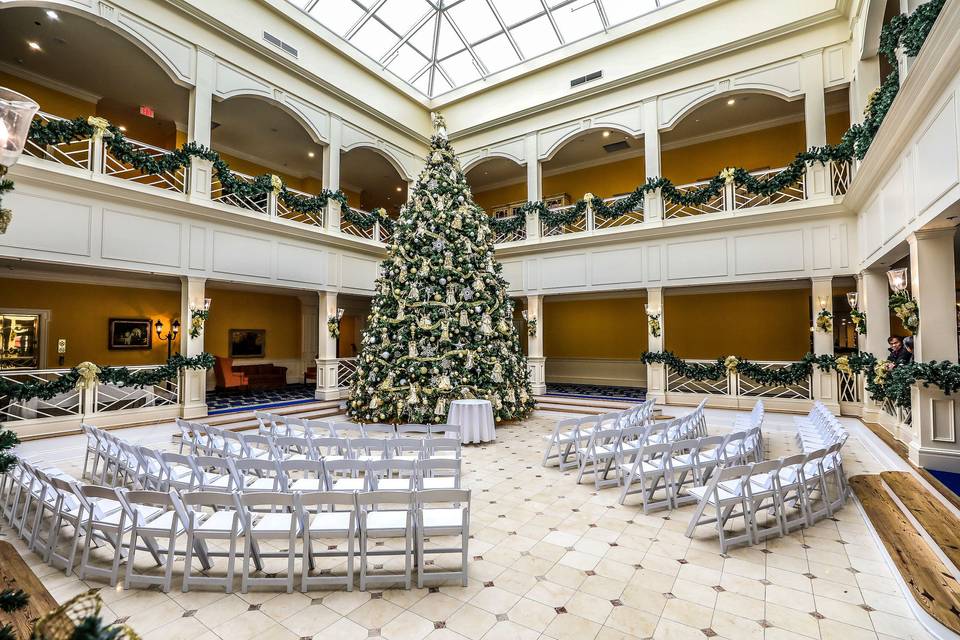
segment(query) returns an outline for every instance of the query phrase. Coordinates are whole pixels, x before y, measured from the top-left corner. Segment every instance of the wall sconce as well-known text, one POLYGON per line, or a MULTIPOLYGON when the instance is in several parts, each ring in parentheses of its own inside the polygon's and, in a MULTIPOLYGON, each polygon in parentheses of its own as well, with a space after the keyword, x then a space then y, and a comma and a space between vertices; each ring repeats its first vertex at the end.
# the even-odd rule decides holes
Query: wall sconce
POLYGON ((172 354, 172 342, 178 335, 180 328, 180 322, 178 319, 172 321, 170 330, 165 336, 163 335, 164 323, 159 318, 155 323, 154 327, 159 340, 167 342, 167 359, 169 360, 172 354))
MULTIPOLYGON (((13 183, 3 179, 9 168, 17 162, 23 150, 33 117, 40 107, 37 103, 24 95, 0 86, 0 196, 9 191, 13 190, 13 183)), ((0 208, 0 234, 5 233, 12 219, 12 210, 0 208)))
POLYGON ((659 338, 662 334, 662 327, 660 321, 660 309, 655 309, 648 304, 645 304, 644 307, 647 318, 649 334, 655 338, 659 338))
POLYGON ((851 309, 855 310, 858 309, 858 305, 859 295, 857 291, 851 291, 846 294, 847 301, 851 309))
POLYGON ((527 324, 527 332, 529 337, 536 337, 538 325, 536 316, 531 314, 527 309, 521 311, 521 314, 524 320, 527 324))
POLYGON ((335 313, 328 317, 328 331, 330 336, 334 338, 338 338, 340 334, 340 322, 344 314, 345 310, 341 308, 337 308, 335 313))
POLYGON ((906 291, 908 284, 908 268, 890 269, 887 274, 889 285, 892 291, 896 293, 906 291))
POLYGON ((209 311, 212 301, 210 298, 205 298, 201 309, 191 305, 190 310, 190 325, 189 334, 191 338, 197 338, 201 335, 205 323, 209 317, 209 311))
POLYGON ((827 298, 819 295, 818 299, 818 303, 821 310, 821 311, 826 310, 827 306, 827 298))

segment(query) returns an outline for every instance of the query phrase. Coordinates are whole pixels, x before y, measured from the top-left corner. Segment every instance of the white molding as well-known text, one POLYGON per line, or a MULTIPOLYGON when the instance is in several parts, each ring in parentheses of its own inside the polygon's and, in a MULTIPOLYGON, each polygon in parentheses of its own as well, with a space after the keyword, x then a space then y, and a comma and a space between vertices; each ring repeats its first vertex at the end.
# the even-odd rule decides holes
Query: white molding
POLYGON ((84 101, 97 105, 102 98, 102 96, 84 90, 72 85, 58 81, 6 62, 0 61, 0 71, 33 83, 71 96, 84 101))
POLYGON ((9 279, 90 285, 173 291, 180 291, 181 287, 178 282, 170 282, 166 278, 150 279, 144 278, 136 272, 128 271, 120 271, 124 276, 111 276, 87 272, 81 270, 69 272, 46 271, 41 268, 28 267, 24 269, 17 267, 12 270, 8 269, 3 272, 3 277, 9 279))
POLYGON ((316 175, 304 174, 290 169, 265 158, 218 143, 211 144, 216 150, 280 173, 295 177, 299 179, 311 178, 322 181, 322 175, 316 175))

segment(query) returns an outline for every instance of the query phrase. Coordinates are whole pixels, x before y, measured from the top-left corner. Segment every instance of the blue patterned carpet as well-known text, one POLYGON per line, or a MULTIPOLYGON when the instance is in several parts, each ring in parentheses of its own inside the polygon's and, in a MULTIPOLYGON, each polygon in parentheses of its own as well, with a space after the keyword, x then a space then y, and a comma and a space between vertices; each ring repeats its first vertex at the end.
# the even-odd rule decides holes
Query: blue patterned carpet
POLYGON ((627 387, 564 383, 547 383, 547 395, 615 400, 628 400, 643 401, 646 396, 646 389, 639 387, 627 387))
POLYGON ((954 493, 960 496, 960 474, 945 471, 933 470, 927 470, 954 493))
POLYGON ((221 391, 213 390, 207 392, 206 399, 209 415, 213 415, 235 411, 284 406, 315 401, 315 385, 291 384, 281 389, 240 391, 221 391))

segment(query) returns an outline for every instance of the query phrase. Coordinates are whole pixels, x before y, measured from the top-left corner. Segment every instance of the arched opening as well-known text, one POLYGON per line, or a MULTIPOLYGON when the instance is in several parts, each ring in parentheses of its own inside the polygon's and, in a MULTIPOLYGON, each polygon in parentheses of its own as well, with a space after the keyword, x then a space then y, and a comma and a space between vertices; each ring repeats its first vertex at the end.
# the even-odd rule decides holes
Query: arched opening
POLYGON ((470 167, 465 175, 474 197, 474 201, 492 217, 500 218, 516 216, 516 209, 527 201, 526 168, 510 159, 497 156, 493 156, 482 160, 470 167))
POLYGON ((626 195, 645 182, 644 150, 642 137, 635 137, 619 130, 607 128, 590 130, 570 138, 555 150, 550 158, 542 163, 542 192, 552 206, 561 206, 574 203, 588 192, 605 199, 626 195))
MULTIPOLYGON (((246 176, 257 176, 266 173, 278 175, 290 189, 309 194, 317 194, 323 188, 323 145, 316 143, 300 121, 272 101, 246 96, 239 96, 214 103, 212 116, 211 145, 234 171, 246 176)), ((219 185, 215 185, 213 196, 217 197, 219 185)))
POLYGON ((347 195, 349 206, 369 212, 382 207, 393 217, 399 214, 400 207, 407 201, 407 181, 394 164, 382 152, 370 147, 357 147, 341 153, 340 164, 340 188, 347 195))
MULTIPOLYGON (((29 96, 40 104, 40 120, 86 118, 92 115, 100 116, 120 127, 131 140, 167 150, 175 148, 186 140, 185 126, 188 120, 189 94, 187 89, 175 83, 161 65, 140 46, 120 33, 81 15, 37 7, 14 7, 0 10, 0 84, 29 96)), ((27 154, 89 169, 91 160, 88 150, 65 155, 73 149, 45 149, 28 145, 27 154)), ((104 172, 126 178, 138 179, 131 171, 109 157, 104 172)))

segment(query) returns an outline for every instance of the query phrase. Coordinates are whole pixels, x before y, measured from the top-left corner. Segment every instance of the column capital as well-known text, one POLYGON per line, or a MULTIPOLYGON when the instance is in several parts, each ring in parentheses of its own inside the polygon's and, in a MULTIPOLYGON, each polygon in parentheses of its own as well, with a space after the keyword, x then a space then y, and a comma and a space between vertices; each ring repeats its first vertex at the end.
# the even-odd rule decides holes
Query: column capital
POLYGON ((812 283, 831 283, 835 276, 829 275, 825 276, 813 276, 810 278, 812 283))
POLYGON ((940 227, 936 228, 931 228, 919 229, 915 231, 908 236, 908 243, 913 243, 918 240, 933 239, 947 237, 951 237, 955 235, 957 231, 957 227, 940 227))

